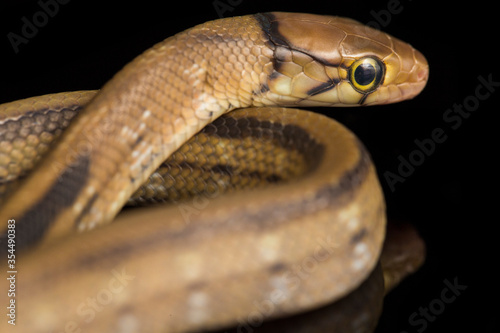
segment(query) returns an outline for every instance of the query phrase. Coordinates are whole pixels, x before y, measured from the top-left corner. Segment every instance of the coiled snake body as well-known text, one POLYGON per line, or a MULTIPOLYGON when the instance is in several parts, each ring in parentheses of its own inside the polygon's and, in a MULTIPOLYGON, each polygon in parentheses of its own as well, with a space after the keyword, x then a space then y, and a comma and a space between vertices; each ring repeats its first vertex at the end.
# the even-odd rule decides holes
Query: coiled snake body
MULTIPOLYGON (((47 332, 80 329, 95 332, 159 332, 210 329, 245 321, 258 303, 273 302, 271 317, 302 311, 338 299, 358 286, 375 267, 384 238, 385 214, 383 197, 369 155, 353 134, 331 119, 296 109, 267 108, 271 106, 352 106, 390 103, 412 98, 424 88, 429 71, 426 60, 417 50, 393 37, 344 18, 292 13, 267 13, 210 21, 168 38, 132 61, 99 91, 53 94, 0 105, 0 176, 5 188, 0 213, 3 249, 8 238, 7 220, 14 220, 19 269, 17 300, 19 312, 17 330, 47 332), (127 211, 110 224, 127 200, 148 201, 157 194, 176 204, 127 211), (53 147, 49 143, 84 104, 81 110, 53 147), (263 183, 276 183, 265 188, 220 195, 224 191, 258 186, 263 183), (162 163, 201 129, 164 166, 165 171, 153 174, 162 163), (301 275, 297 267, 315 267, 301 275), (49 150, 38 164, 39 153, 49 150), (21 183, 10 184, 21 175, 21 183), (189 199, 194 193, 203 197, 189 199)), ((5 278, 0 286, 6 291, 5 278)))

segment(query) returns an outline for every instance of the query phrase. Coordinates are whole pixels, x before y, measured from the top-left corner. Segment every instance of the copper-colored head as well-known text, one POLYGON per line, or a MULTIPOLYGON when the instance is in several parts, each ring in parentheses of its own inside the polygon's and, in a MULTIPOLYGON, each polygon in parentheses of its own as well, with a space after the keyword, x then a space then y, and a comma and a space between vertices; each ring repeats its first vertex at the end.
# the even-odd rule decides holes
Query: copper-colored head
POLYGON ((396 102, 412 98, 422 91, 427 81, 429 69, 425 57, 411 46, 387 34, 350 19, 338 17, 290 13, 272 13, 269 17, 269 37, 275 48, 275 73, 271 78, 269 84, 272 93, 283 94, 297 100, 293 104, 306 105, 337 105, 342 106, 384 104, 396 102))

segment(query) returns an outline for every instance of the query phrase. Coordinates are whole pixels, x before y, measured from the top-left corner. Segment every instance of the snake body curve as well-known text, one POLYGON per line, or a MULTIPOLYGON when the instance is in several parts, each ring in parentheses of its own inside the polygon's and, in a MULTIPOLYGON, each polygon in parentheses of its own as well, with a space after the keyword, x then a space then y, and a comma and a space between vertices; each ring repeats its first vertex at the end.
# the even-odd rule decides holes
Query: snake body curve
MULTIPOLYGON (((25 277, 19 287, 24 309, 31 314, 22 324, 25 330, 61 330, 79 310, 82 300, 96 292, 88 286, 105 284, 120 274, 133 277, 116 297, 107 315, 79 321, 76 326, 97 331, 117 332, 128 319, 142 331, 178 331, 218 327, 243 320, 254 308, 256 303, 281 298, 271 316, 278 316, 327 303, 348 293, 365 279, 377 261, 384 236, 385 219, 383 198, 370 157, 355 136, 338 124, 321 116, 290 109, 259 108, 241 110, 224 116, 226 132, 205 127, 228 111, 242 108, 272 106, 347 106, 391 103, 414 97, 424 88, 428 73, 426 59, 408 44, 348 19, 296 13, 268 13, 210 21, 170 37, 135 59, 105 85, 71 123, 56 144, 13 193, 9 193, 0 210, 0 221, 15 219, 17 244, 24 249, 23 270, 25 277), (109 224, 129 198, 169 156, 202 128, 206 128, 194 139, 216 150, 219 138, 239 139, 241 147, 258 143, 286 151, 285 157, 293 150, 303 157, 284 163, 294 166, 298 160, 305 162, 300 179, 264 190, 211 198, 209 207, 187 217, 178 207, 134 211, 109 224), (305 279, 293 279, 294 267, 316 257, 314 271, 305 279)), ((70 93, 1 105, 3 132, 8 133, 16 120, 48 114, 50 109, 76 108, 87 93, 70 93), (30 103, 27 115, 19 112, 30 103)), ((20 170, 11 154, 0 163, 0 175, 7 181, 20 170)), ((2 142, 4 151, 16 151, 15 138, 2 142)), ((8 231, 2 226, 2 244, 8 231)))

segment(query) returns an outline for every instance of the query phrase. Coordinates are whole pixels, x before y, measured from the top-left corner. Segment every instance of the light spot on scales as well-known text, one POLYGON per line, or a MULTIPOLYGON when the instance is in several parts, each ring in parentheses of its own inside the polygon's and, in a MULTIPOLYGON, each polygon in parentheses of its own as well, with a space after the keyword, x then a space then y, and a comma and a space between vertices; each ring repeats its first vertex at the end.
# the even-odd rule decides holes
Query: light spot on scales
POLYGON ((363 242, 360 242, 355 245, 353 252, 354 257, 355 255, 355 259, 351 262, 351 266, 353 270, 358 271, 364 268, 366 265, 370 260, 372 256, 369 250, 367 245, 363 242))
POLYGON ((150 164, 152 159, 153 151, 153 146, 144 141, 141 141, 136 148, 131 154, 132 159, 130 167, 130 173, 132 178, 137 178, 139 174, 143 173, 143 168, 150 164))
MULTIPOLYGON (((140 118, 140 122, 136 130, 131 129, 129 126, 123 126, 120 133, 121 134, 120 138, 124 138, 135 141, 138 137, 146 128, 146 124, 144 121, 149 118, 152 114, 150 110, 146 109, 142 114, 140 118)), ((131 155, 135 162, 131 166, 130 171, 133 172, 151 153, 152 147, 148 146, 145 142, 141 142, 139 149, 134 150, 131 155)), ((95 207, 91 207, 91 213, 93 216, 93 220, 85 224, 81 223, 77 227, 79 231, 88 230, 92 229, 96 226, 97 222, 101 220, 103 215, 101 211, 95 207)), ((118 194, 118 198, 110 204, 110 211, 118 211, 121 207, 123 203, 130 194, 126 191, 122 191, 118 194)), ((84 205, 77 201, 73 206, 73 211, 75 215, 80 215, 84 205)), ((91 197, 96 191, 94 186, 90 185, 85 190, 87 197, 91 197)), ((99 111, 103 113, 103 110, 99 111)))
POLYGON ((136 316, 132 314, 126 314, 119 317, 117 323, 117 332, 122 333, 131 333, 140 331, 141 326, 140 322, 136 316))
POLYGON ((290 281, 286 281, 288 275, 282 274, 279 276, 275 276, 271 277, 269 281, 271 288, 268 294, 267 298, 275 304, 279 304, 289 300, 292 296, 291 291, 290 281))
POLYGON ((126 138, 132 136, 135 132, 129 127, 128 126, 124 126, 121 131, 120 134, 120 136, 126 138))
POLYGON ((205 292, 197 291, 198 292, 193 292, 188 296, 187 305, 187 318, 189 322, 194 323, 200 323, 205 321, 210 318, 209 303, 209 298, 205 292))
POLYGON ((184 117, 179 117, 173 120, 172 125, 174 130, 169 142, 172 152, 182 145, 190 138, 195 134, 203 127, 211 121, 201 121, 195 117, 182 116, 184 117))
POLYGON ((212 95, 207 93, 204 84, 206 76, 206 71, 199 63, 195 63, 189 68, 184 70, 183 75, 184 79, 193 87, 194 95, 191 104, 192 109, 195 110, 195 116, 199 119, 205 120, 209 119, 212 120, 226 109, 229 105, 225 98, 217 98, 212 95), (220 102, 228 104, 225 108, 221 107, 220 102))
POLYGON ((218 100, 214 97, 205 93, 197 95, 199 96, 193 100, 193 105, 195 112, 196 117, 202 120, 212 120, 216 118, 229 108, 229 102, 226 100, 218 100))
MULTIPOLYGON (((151 164, 153 152, 152 152, 154 147, 145 141, 140 141, 135 150, 131 154, 131 160, 129 165, 122 165, 123 171, 124 174, 128 174, 129 178, 134 181, 138 181, 141 183, 145 181, 144 174, 144 170, 148 168, 151 164)), ((119 211, 125 202, 128 200, 132 193, 131 193, 126 189, 122 189, 119 193, 114 201, 110 204, 110 211, 115 212, 119 211)), ((142 125, 146 126, 142 122, 141 126, 142 125)))
POLYGON ((347 222, 347 226, 349 230, 357 230, 359 227, 359 215, 360 211, 358 205, 356 204, 351 204, 339 212, 339 218, 341 221, 345 221, 347 222))
MULTIPOLYGON (((91 213, 93 217, 93 221, 91 221, 87 223, 82 223, 78 224, 78 227, 77 227, 79 231, 89 230, 93 229, 96 225, 98 223, 94 222, 97 221, 101 220, 102 216, 102 215, 101 211, 100 211, 94 207, 91 208, 91 213)), ((85 189, 84 191, 86 195, 87 199, 88 198, 92 197, 95 193, 96 192, 96 188, 92 185, 88 185, 85 189)), ((76 202, 73 206, 73 211, 75 215, 76 216, 80 214, 83 208, 83 204, 80 202, 76 202)))
POLYGON ((77 202, 73 204, 73 213, 74 211, 75 215, 78 215, 80 213, 83 208, 83 205, 79 202, 77 202))
POLYGON ((359 225, 359 219, 356 217, 352 217, 348 220, 347 224, 347 227, 351 230, 357 230, 359 225))
POLYGON ((258 247, 257 245, 258 252, 261 257, 264 261, 269 263, 273 262, 277 259, 279 254, 280 246, 279 238, 270 234, 263 235, 258 242, 258 247))
POLYGON ((127 191, 123 190, 118 195, 116 200, 111 203, 110 207, 110 211, 115 212, 119 211, 122 207, 124 202, 130 197, 130 195, 127 191))
POLYGON ((184 280, 191 281, 195 281, 199 280, 202 275, 204 270, 203 265, 204 261, 200 254, 195 252, 188 252, 181 255, 176 256, 175 261, 173 265, 179 273, 179 276, 182 276, 184 280))
POLYGON ((86 190, 85 189, 87 195, 92 196, 95 192, 96 190, 94 186, 90 185, 91 186, 88 186, 86 190))
MULTIPOLYGON (((359 205, 354 203, 339 211, 339 220, 346 224, 347 228, 352 231, 359 230, 361 220, 359 218, 360 212, 359 205)), ((358 242, 355 246, 353 250, 353 260, 351 263, 351 267, 354 271, 358 271, 366 267, 370 260, 371 260, 372 256, 366 243, 362 242, 358 242)))
POLYGON ((146 127, 146 123, 144 121, 152 115, 150 114, 152 114, 150 110, 146 109, 138 120, 138 121, 141 121, 136 129, 129 128, 131 127, 124 125, 120 133, 122 138, 128 139, 132 139, 133 141, 137 140, 138 136, 144 131, 146 127))
POLYGON ((151 114, 151 111, 147 109, 143 112, 143 113, 141 117, 141 119, 145 119, 144 120, 148 118, 151 114))

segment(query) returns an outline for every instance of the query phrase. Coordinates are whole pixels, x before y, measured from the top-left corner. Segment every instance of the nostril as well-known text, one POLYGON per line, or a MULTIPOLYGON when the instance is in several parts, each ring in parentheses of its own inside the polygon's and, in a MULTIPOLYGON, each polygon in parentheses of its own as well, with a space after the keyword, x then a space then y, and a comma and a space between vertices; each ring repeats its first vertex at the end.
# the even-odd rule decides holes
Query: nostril
POLYGON ((429 68, 428 63, 426 59, 423 55, 422 53, 415 49, 413 49, 414 55, 413 60, 414 58, 414 63, 416 72, 414 72, 414 76, 416 73, 416 80, 420 82, 426 81, 428 79, 429 73, 429 68))
POLYGON ((417 77, 418 81, 422 81, 427 80, 428 76, 428 68, 420 68, 417 73, 417 77))

